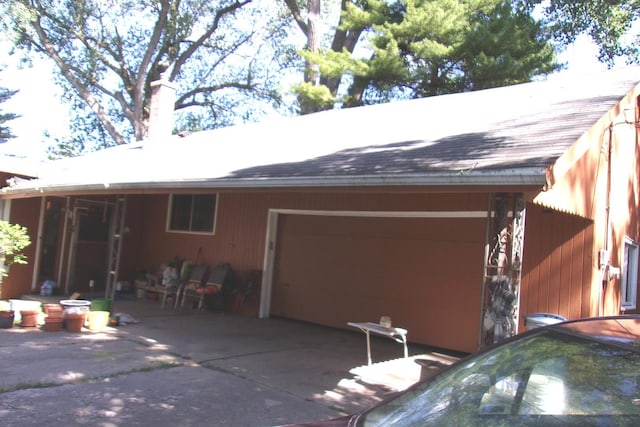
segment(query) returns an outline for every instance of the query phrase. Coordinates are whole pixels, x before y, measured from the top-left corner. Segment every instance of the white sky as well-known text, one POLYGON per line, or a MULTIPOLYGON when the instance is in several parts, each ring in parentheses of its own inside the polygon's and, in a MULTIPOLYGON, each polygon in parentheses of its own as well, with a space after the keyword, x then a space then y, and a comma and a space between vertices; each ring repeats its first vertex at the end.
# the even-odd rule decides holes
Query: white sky
MULTIPOLYGON (((46 148, 49 144, 43 133, 47 131, 54 137, 65 137, 68 124, 68 108, 59 99, 60 90, 53 81, 51 73, 51 66, 46 63, 35 64, 33 68, 24 67, 19 69, 16 58, 3 53, 8 51, 7 47, 0 44, 0 66, 7 66, 4 70, 0 72, 0 87, 11 89, 19 89, 18 93, 8 101, 0 105, 0 110, 4 112, 12 112, 22 116, 8 123, 16 137, 6 143, 0 145, 0 154, 7 154, 21 157, 26 156, 33 158, 44 158, 46 148)), ((607 69, 597 61, 597 48, 586 38, 582 36, 560 56, 560 62, 568 62, 568 68, 561 74, 590 72, 607 69)))
MULTIPOLYGON (((26 66, 20 68, 17 62, 17 57, 0 53, 0 67, 4 67, 0 73, 0 87, 20 91, 4 103, 0 104, 0 110, 6 113, 11 112, 21 116, 7 123, 16 137, 0 146, 0 154, 4 153, 19 156, 29 155, 44 156, 48 143, 44 135, 47 130, 54 136, 65 136, 68 119, 68 108, 60 102, 60 88, 54 84, 50 65, 42 63, 30 68, 26 66)), ((0 52, 5 52, 9 50, 2 46, 0 52)))

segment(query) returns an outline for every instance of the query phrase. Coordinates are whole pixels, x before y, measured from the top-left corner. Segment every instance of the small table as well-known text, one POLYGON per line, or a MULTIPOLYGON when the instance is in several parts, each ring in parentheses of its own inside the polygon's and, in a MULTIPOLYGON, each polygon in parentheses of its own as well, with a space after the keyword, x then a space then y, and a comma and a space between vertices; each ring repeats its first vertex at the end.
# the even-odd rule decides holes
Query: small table
POLYGON ((372 365, 370 343, 370 331, 393 339, 398 342, 403 344, 404 352, 404 357, 408 358, 407 342, 406 338, 408 331, 402 328, 392 327, 387 328, 377 323, 371 322, 348 322, 348 325, 354 327, 358 328, 366 334, 367 346, 367 351, 368 365, 372 365))

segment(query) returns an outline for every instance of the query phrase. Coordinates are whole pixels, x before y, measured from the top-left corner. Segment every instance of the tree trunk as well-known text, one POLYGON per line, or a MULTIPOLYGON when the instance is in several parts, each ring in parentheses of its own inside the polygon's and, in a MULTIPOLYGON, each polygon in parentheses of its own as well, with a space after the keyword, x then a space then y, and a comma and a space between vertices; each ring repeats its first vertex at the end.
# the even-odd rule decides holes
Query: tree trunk
MULTIPOLYGON (((319 51, 320 47, 318 29, 319 31, 320 10, 321 0, 308 0, 308 16, 306 28, 307 48, 309 51, 315 53, 319 51)), ((319 72, 317 64, 314 63, 306 59, 305 64, 304 82, 318 85, 319 72)), ((314 112, 314 107, 300 99, 301 114, 306 114, 314 112)))

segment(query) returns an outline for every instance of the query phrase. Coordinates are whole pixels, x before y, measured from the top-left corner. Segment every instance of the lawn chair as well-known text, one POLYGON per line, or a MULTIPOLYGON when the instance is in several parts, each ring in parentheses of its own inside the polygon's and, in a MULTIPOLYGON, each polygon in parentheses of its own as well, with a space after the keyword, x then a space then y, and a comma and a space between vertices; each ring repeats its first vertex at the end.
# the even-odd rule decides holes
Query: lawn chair
POLYGON ((189 286, 185 287, 181 297, 181 308, 183 308, 186 298, 195 298, 197 301, 197 310, 200 311, 205 302, 205 298, 219 301, 223 296, 223 287, 229 276, 231 269, 229 263, 220 263, 211 271, 207 280, 204 284, 189 286))
POLYGON ((239 311, 241 307, 248 298, 259 289, 262 279, 262 272, 259 270, 252 270, 247 277, 247 278, 241 281, 237 282, 229 292, 232 297, 233 304, 233 308, 235 311, 239 311))
POLYGON ((177 308, 181 301, 183 306, 185 296, 193 290, 202 287, 208 270, 208 266, 203 264, 192 266, 187 278, 183 280, 176 294, 175 307, 177 308))
MULTIPOLYGON (((164 266, 159 277, 161 278, 159 282, 155 281, 153 285, 150 284, 141 288, 149 292, 161 295, 161 308, 164 308, 168 299, 173 298, 177 300, 177 296, 180 288, 181 278, 185 277, 186 272, 191 264, 187 261, 181 263, 179 274, 177 271, 179 264, 174 262, 164 266)), ((173 306, 176 307, 176 303, 174 302, 173 306)))

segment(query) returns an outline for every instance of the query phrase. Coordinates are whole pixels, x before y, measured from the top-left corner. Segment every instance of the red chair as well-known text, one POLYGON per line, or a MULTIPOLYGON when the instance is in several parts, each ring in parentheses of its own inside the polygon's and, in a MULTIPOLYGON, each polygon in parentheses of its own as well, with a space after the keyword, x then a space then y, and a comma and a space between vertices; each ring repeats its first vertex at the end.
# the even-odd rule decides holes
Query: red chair
POLYGON ((192 265, 187 279, 182 282, 177 292, 176 297, 175 306, 176 308, 180 302, 182 308, 184 305, 184 301, 187 296, 196 292, 196 290, 202 287, 208 270, 208 265, 192 265))
POLYGON ((206 282, 188 282, 185 286, 182 293, 181 307, 183 308, 186 299, 191 297, 197 299, 197 310, 200 311, 206 298, 217 298, 222 296, 223 287, 229 276, 231 269, 229 263, 220 263, 213 269, 212 269, 206 282))

